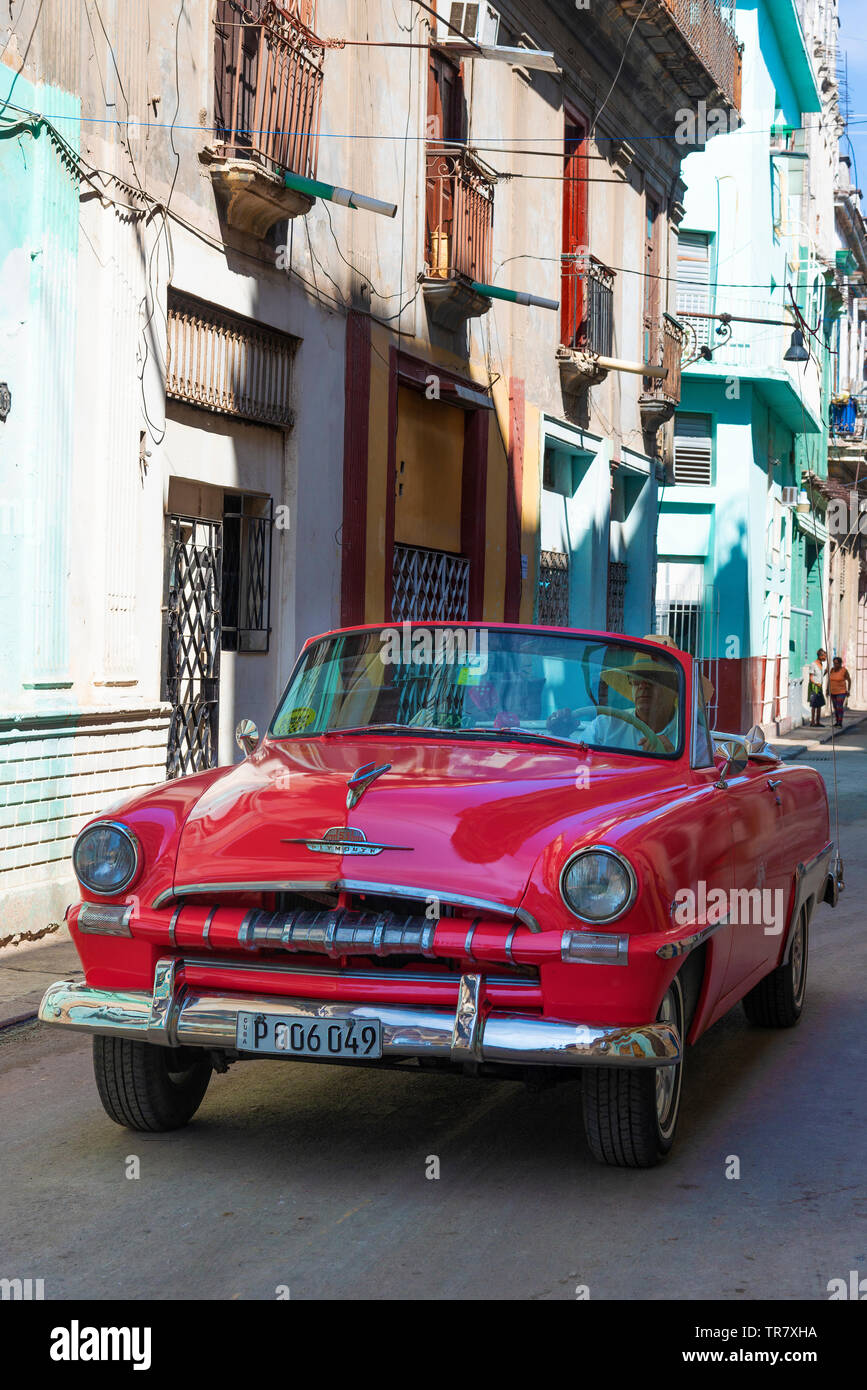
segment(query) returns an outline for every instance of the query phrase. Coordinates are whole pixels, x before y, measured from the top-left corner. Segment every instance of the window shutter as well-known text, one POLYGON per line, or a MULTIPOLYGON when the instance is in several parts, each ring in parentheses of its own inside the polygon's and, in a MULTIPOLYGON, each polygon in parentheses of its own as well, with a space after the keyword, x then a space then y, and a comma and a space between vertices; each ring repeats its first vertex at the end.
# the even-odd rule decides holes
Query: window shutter
MULTIPOLYGON (((707 233, 679 232, 677 256, 677 312, 712 313, 712 300, 710 284, 710 241, 707 233)), ((709 320, 691 319, 689 323, 695 333, 698 346, 707 345, 711 342, 711 331, 713 326, 709 320)))
POLYGON ((700 485, 712 485, 712 423, 710 414, 685 412, 675 412, 674 458, 674 483, 700 485))

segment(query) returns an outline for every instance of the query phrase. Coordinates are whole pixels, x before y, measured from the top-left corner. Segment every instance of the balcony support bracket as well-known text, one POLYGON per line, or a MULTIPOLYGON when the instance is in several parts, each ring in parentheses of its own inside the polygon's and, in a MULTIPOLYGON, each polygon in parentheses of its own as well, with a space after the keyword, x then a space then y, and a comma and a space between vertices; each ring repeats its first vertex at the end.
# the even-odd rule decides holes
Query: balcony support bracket
POLYGON ((455 273, 448 277, 423 276, 422 281, 423 293, 429 316, 433 322, 450 331, 456 331, 470 318, 481 317, 488 313, 492 305, 491 299, 473 289, 468 277, 455 273))
POLYGON ((273 174, 253 160, 221 159, 213 150, 201 152, 200 159, 208 166, 217 199, 227 224, 234 229, 260 239, 264 238, 274 225, 308 213, 315 204, 315 199, 299 191, 286 187, 282 175, 273 174))
POLYGON ((599 354, 588 351, 560 346, 557 351, 557 361, 559 366, 562 386, 565 391, 572 394, 587 387, 601 383, 608 376, 608 368, 601 365, 599 354))

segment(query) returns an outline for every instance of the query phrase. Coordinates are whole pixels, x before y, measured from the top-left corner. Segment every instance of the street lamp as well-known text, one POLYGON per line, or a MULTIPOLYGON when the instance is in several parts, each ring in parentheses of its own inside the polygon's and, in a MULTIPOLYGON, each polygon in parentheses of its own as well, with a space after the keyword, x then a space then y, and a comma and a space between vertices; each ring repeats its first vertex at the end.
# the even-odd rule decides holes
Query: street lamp
POLYGON ((791 338, 790 345, 784 356, 783 360, 790 362, 804 362, 809 360, 810 355, 809 350, 805 347, 804 342, 803 334, 800 328, 795 328, 792 333, 791 338))

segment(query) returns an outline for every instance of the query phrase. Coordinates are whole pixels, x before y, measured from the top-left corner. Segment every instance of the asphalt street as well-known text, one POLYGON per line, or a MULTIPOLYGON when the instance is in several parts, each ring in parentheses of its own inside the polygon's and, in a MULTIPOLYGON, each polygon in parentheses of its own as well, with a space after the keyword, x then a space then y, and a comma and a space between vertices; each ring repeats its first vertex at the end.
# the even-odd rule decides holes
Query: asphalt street
MULTIPOLYGON (((737 1008, 688 1053, 684 1104, 675 1152, 656 1170, 635 1172, 597 1167, 583 1144, 578 1081, 535 1093, 517 1084, 262 1061, 239 1065, 213 1080, 200 1112, 186 1130, 154 1137, 120 1130, 103 1114, 91 1075, 90 1041, 29 1024, 0 1032, 2 1179, 0 1186, 0 1277, 43 1278, 47 1299, 276 1299, 571 1299, 586 1285, 591 1299, 827 1299, 828 1280, 867 1273, 867 1191, 863 1042, 867 957, 863 905, 867 897, 867 730, 841 739, 837 767, 841 843, 846 865, 846 891, 837 910, 822 906, 812 923, 806 1012, 798 1028, 775 1033, 752 1029, 737 1008)), ((820 768, 833 792, 833 755, 828 745, 800 758, 820 768)))

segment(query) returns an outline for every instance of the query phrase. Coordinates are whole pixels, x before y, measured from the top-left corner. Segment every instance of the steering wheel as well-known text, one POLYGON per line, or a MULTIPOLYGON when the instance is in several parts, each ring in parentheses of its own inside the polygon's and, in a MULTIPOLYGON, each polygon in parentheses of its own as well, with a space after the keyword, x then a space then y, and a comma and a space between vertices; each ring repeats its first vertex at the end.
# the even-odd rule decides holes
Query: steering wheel
POLYGON ((642 721, 628 712, 598 705, 589 705, 569 710, 569 714, 579 722, 584 715, 614 717, 634 727, 645 737, 651 741, 651 751, 668 752, 659 735, 642 721))

